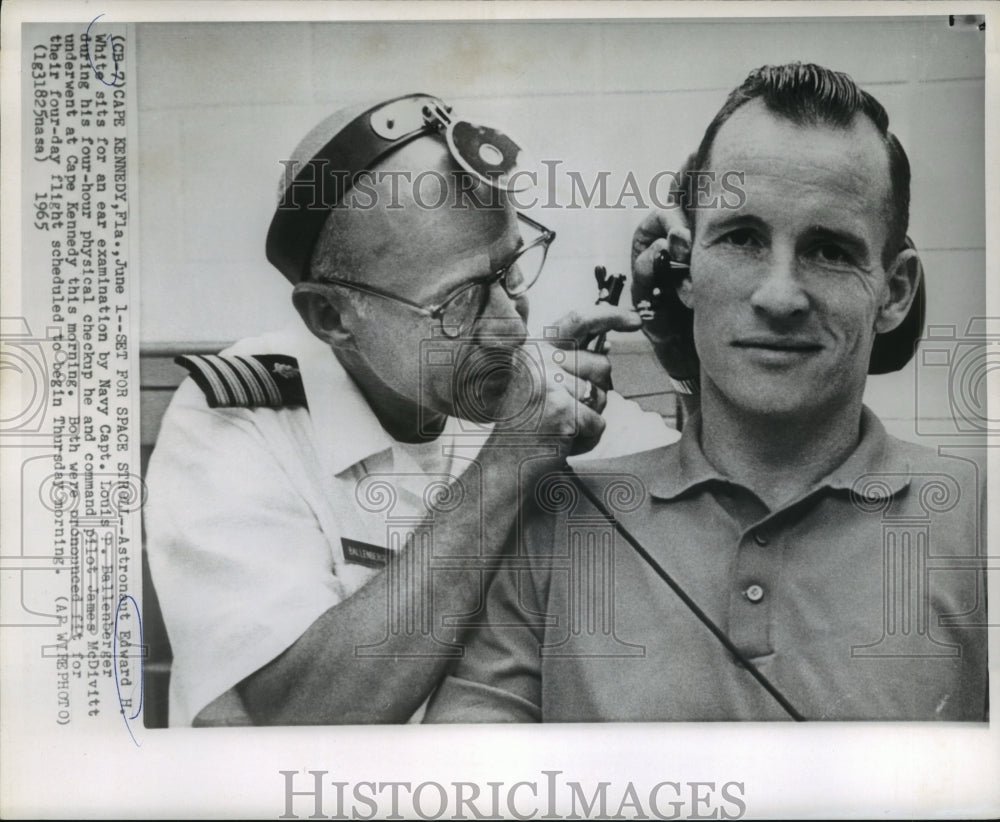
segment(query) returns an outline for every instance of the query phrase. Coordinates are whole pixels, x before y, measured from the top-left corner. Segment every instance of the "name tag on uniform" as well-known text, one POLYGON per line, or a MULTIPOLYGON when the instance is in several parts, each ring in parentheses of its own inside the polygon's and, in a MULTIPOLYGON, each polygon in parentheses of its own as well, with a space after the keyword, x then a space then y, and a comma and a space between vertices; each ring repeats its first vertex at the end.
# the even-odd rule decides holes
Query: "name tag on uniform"
POLYGON ((341 541, 344 555, 347 562, 374 568, 384 567, 388 561, 390 552, 387 548, 380 546, 342 537, 341 541))

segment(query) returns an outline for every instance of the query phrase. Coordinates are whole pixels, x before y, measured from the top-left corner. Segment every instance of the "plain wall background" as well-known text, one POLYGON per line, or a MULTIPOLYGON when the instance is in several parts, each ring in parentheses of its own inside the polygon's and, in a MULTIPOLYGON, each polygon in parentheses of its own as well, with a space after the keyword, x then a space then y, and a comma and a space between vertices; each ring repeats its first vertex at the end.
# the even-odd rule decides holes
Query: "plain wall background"
MULTIPOLYGON (((629 171, 642 183, 681 164, 728 93, 755 66, 799 59, 845 71, 884 104, 913 165, 911 234, 922 255, 928 276, 929 325, 954 325, 961 338, 971 317, 985 316, 984 123, 984 50, 980 32, 950 28, 944 17, 738 21, 589 21, 436 23, 141 24, 138 28, 142 343, 224 342, 298 321, 289 301, 290 286, 264 259, 264 239, 274 205, 282 160, 316 122, 343 105, 421 91, 439 95, 471 120, 504 127, 539 159, 558 160, 590 182, 600 170, 609 171, 609 198, 613 203, 629 171)), ((627 273, 631 232, 645 211, 629 209, 533 209, 531 214, 559 232, 543 276, 531 295, 534 325, 594 299, 593 265, 627 273)), ((894 432, 914 439, 915 365, 869 382, 868 401, 894 432)), ((947 365, 922 369, 919 414, 938 429, 950 415, 947 365)), ((646 344, 635 335, 616 344, 627 349, 646 344)), ((568 203, 568 186, 558 196, 568 203)))

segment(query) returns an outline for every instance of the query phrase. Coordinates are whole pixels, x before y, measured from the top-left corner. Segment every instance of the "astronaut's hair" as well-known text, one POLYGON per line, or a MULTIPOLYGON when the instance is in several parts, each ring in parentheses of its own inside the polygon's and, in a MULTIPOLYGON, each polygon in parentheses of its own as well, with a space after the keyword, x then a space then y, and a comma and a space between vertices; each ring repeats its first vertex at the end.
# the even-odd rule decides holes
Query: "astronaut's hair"
MULTIPOLYGON (((706 129, 698 150, 689 166, 689 171, 709 168, 713 143, 719 130, 735 111, 752 100, 760 99, 770 112, 801 125, 823 124, 839 128, 848 128, 859 114, 868 117, 881 135, 888 154, 891 191, 883 212, 888 228, 887 242, 882 254, 883 266, 887 266, 905 245, 908 226, 910 193, 910 166, 906 153, 896 136, 888 129, 889 117, 884 107, 870 94, 860 88, 847 74, 816 65, 795 62, 779 66, 766 65, 751 72, 739 87, 734 89, 706 129)), ((693 208, 696 180, 691 173, 685 181, 685 195, 682 199, 689 225, 695 227, 697 209, 693 208)))

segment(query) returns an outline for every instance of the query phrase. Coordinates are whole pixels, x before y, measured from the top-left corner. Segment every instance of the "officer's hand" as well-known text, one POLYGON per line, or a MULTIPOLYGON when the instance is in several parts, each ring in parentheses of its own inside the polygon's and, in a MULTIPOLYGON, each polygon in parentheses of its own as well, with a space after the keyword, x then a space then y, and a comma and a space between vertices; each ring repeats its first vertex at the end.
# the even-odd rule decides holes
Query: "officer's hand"
MULTIPOLYGON (((607 355, 610 346, 606 343, 601 351, 592 351, 588 348, 594 340, 610 331, 633 332, 641 328, 641 321, 636 311, 604 303, 573 311, 546 327, 557 329, 557 337, 552 343, 566 356, 561 365, 566 372, 576 378, 574 385, 583 389, 582 397, 578 390, 575 395, 587 411, 602 413, 607 404, 607 391, 612 389, 611 365, 607 355)), ((581 413, 578 417, 581 429, 572 444, 570 454, 579 454, 590 450, 597 445, 604 428, 603 419, 591 420, 592 414, 581 413)))
POLYGON ((584 452, 596 446, 604 429, 602 413, 607 401, 606 393, 611 387, 611 367, 606 353, 586 350, 594 338, 609 331, 637 331, 642 323, 634 311, 604 304, 572 312, 554 322, 546 323, 544 340, 529 341, 514 353, 512 364, 518 373, 512 373, 498 418, 496 429, 499 434, 529 434, 553 442, 562 456, 584 452))
POLYGON ((678 207, 650 212, 635 230, 632 242, 632 297, 634 306, 641 307, 645 304, 655 307, 655 314, 643 320, 642 328, 662 365, 673 378, 687 380, 697 377, 699 368, 691 337, 691 313, 680 301, 675 292, 678 277, 684 272, 668 274, 669 268, 668 260, 688 267, 690 260, 691 235, 683 211, 678 207))
POLYGON ((689 253, 691 234, 683 211, 678 207, 650 211, 633 233, 631 254, 633 278, 632 283, 633 302, 636 303, 647 295, 653 284, 653 263, 659 252, 666 251, 674 261, 685 265, 689 264, 689 253))
POLYGON ((524 346, 510 351, 510 362, 500 366, 495 361, 492 367, 509 369, 509 378, 495 414, 495 434, 504 437, 513 437, 512 442, 532 439, 553 446, 559 458, 575 452, 576 439, 597 443, 605 425, 598 409, 589 407, 598 403, 597 390, 587 378, 577 376, 572 362, 573 352, 555 348, 547 342, 529 341, 524 346))
POLYGON ((675 261, 688 264, 688 251, 691 239, 690 231, 682 207, 684 194, 680 183, 695 162, 697 156, 691 153, 678 173, 668 195, 669 208, 651 211, 635 230, 632 240, 631 257, 633 275, 632 290, 634 305, 644 299, 652 285, 653 261, 662 250, 672 253, 675 261))

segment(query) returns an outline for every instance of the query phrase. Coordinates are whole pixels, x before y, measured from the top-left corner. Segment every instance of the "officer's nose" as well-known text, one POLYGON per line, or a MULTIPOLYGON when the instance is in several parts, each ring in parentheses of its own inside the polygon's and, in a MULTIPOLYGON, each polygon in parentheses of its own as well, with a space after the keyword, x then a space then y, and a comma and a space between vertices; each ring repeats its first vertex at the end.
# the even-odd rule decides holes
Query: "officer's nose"
POLYGON ((525 296, 510 297, 500 283, 495 283, 491 288, 486 306, 474 327, 473 337, 480 345, 504 345, 515 347, 522 345, 527 337, 526 323, 528 314, 528 304, 525 296))
POLYGON ((793 319, 805 314, 809 308, 809 299, 798 276, 796 256, 792 251, 774 249, 767 263, 763 266, 758 283, 751 297, 751 304, 756 312, 775 320, 793 319))

